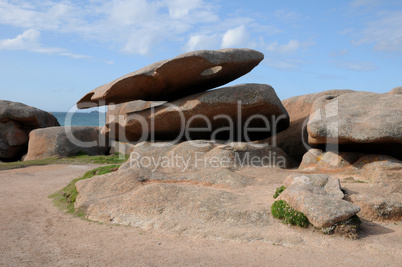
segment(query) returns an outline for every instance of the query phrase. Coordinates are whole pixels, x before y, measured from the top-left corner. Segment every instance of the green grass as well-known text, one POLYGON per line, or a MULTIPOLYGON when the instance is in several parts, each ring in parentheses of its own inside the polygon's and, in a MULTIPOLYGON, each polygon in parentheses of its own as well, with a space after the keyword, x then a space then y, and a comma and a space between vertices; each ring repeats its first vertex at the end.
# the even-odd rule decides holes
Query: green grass
POLYGON ((53 164, 70 164, 74 165, 94 163, 95 164, 120 164, 126 162, 130 155, 114 154, 115 155, 104 155, 98 156, 80 155, 71 157, 63 158, 50 158, 37 160, 25 161, 21 161, 5 163, 0 164, 0 171, 13 169, 26 167, 33 166, 37 166, 53 164))
POLYGON ((277 188, 275 194, 273 196, 274 200, 275 199, 287 188, 284 186, 279 186, 281 187, 277 188))
POLYGON ((115 171, 122 165, 118 164, 115 164, 113 165, 99 167, 90 171, 86 172, 82 177, 72 180, 68 185, 59 191, 49 196, 53 201, 54 205, 67 213, 72 214, 81 218, 84 218, 85 214, 81 211, 75 211, 74 204, 78 195, 75 184, 79 181, 85 179, 91 178, 97 175, 101 175, 115 171))
POLYGON ((274 218, 282 219, 283 224, 287 224, 296 225, 302 227, 306 227, 310 224, 306 216, 302 213, 296 210, 289 206, 287 202, 283 200, 278 200, 280 201, 275 201, 271 207, 271 212, 274 218))

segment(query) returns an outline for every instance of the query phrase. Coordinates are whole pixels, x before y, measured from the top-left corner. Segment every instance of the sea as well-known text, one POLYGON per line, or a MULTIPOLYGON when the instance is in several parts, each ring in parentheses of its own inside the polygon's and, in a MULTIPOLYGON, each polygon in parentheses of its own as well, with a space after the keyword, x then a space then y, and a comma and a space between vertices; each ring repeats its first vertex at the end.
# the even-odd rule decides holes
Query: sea
POLYGON ((61 126, 103 126, 105 125, 106 117, 106 113, 100 112, 90 112, 86 113, 82 112, 75 112, 71 113, 63 112, 49 112, 51 113, 56 117, 58 121, 61 126))

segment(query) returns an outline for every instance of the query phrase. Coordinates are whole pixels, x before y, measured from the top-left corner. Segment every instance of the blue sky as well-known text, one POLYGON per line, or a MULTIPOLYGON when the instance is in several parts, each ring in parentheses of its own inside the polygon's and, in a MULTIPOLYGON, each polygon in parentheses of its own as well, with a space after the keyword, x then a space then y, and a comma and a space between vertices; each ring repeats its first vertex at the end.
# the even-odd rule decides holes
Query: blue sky
POLYGON ((279 1, 263 0, 247 1, 229 0, 91 0, 87 1, 73 0, 60 1, 46 0, 0 0, 0 98, 23 103, 49 111, 68 111, 85 94, 98 86, 157 61, 173 57, 192 50, 225 48, 230 47, 255 49, 264 53, 265 59, 249 74, 231 83, 231 85, 250 82, 271 84, 281 98, 333 89, 350 89, 377 92, 388 92, 393 88, 402 85, 402 0, 303 1, 279 1))

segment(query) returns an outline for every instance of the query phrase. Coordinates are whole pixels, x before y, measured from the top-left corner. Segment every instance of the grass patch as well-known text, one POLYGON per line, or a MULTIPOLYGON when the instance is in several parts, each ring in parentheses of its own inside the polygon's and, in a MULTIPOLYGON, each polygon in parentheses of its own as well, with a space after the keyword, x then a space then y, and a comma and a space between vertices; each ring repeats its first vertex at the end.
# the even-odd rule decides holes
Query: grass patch
POLYGON ((5 163, 0 164, 0 171, 20 168, 32 166, 39 166, 53 164, 70 164, 74 165, 94 163, 95 164, 120 164, 126 162, 130 155, 124 155, 117 153, 118 154, 110 155, 93 156, 85 155, 80 155, 71 157, 63 158, 49 158, 36 160, 26 161, 21 161, 5 163))
POLYGON ((79 181, 85 179, 92 178, 93 176, 106 174, 116 170, 122 165, 115 165, 104 166, 91 170, 87 172, 81 177, 73 180, 65 187, 59 191, 49 196, 53 201, 54 205, 63 211, 69 214, 72 214, 81 218, 85 218, 85 214, 81 211, 75 211, 74 204, 78 195, 75 184, 79 181))
POLYGON ((279 186, 281 187, 277 188, 275 194, 273 196, 274 200, 275 199, 287 188, 284 186, 279 186))
POLYGON ((306 216, 302 213, 296 210, 289 206, 287 202, 283 200, 278 200, 280 201, 275 201, 271 207, 271 212, 274 218, 282 219, 283 224, 287 224, 296 225, 302 227, 306 227, 310 224, 306 216))

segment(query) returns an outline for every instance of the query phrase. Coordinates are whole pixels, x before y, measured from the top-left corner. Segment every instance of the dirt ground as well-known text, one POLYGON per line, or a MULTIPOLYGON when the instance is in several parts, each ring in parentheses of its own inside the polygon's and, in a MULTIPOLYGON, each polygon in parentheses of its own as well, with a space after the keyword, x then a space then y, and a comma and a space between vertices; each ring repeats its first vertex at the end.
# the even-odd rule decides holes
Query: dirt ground
MULTIPOLYGON (((72 165, 50 165, 46 166, 38 166, 0 172, 0 266, 163 266, 278 266, 401 266, 402 258, 402 223, 379 223, 363 222, 361 239, 351 240, 336 236, 319 236, 320 242, 315 242, 320 234, 307 229, 297 229, 284 225, 280 225, 298 234, 303 233, 304 239, 287 245, 286 241, 279 243, 265 243, 258 241, 243 243, 169 235, 152 231, 145 231, 139 228, 94 223, 79 219, 71 215, 64 214, 54 206, 48 196, 68 184, 71 180, 80 176, 85 172, 96 167, 95 165, 76 166, 72 165)), ((266 229, 274 235, 280 235, 282 231, 276 231, 275 227, 271 227, 266 229)))

